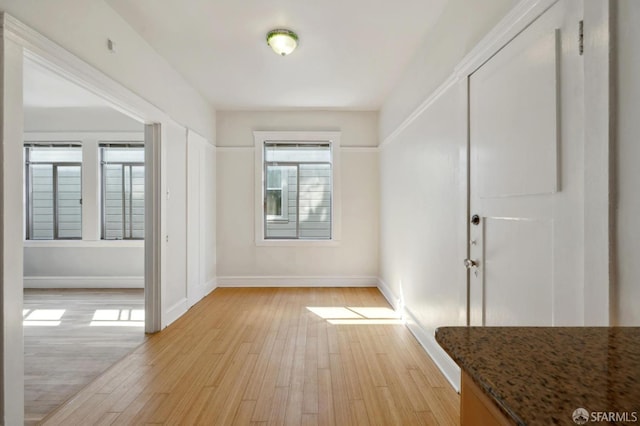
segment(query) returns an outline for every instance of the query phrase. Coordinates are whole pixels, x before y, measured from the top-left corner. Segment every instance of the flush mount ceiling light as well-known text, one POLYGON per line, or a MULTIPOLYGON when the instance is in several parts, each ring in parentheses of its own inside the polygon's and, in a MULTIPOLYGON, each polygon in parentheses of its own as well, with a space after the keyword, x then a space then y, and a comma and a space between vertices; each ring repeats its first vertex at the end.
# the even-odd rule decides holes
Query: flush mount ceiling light
POLYGON ((285 56, 293 52, 293 50, 297 47, 298 37, 296 33, 287 29, 275 29, 268 32, 266 37, 267 43, 277 55, 285 56))

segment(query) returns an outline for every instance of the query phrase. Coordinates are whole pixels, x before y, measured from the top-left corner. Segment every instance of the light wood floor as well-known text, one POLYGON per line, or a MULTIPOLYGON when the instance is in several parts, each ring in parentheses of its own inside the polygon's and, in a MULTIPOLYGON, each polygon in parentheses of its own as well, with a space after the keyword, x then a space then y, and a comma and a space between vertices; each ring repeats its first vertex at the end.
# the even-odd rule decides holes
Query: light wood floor
POLYGON ((238 289, 222 288, 216 290, 167 329, 150 337, 137 349, 83 390, 74 398, 45 420, 44 425, 167 424, 180 425, 281 424, 304 425, 457 425, 459 421, 459 398, 404 325, 394 324, 386 309, 361 309, 389 306, 376 289, 365 288, 355 289, 238 289))
POLYGON ((44 290, 26 289, 24 298, 25 386, 25 425, 35 424, 95 379, 112 365, 141 344, 145 339, 143 317, 140 327, 135 317, 144 311, 144 290, 44 290))

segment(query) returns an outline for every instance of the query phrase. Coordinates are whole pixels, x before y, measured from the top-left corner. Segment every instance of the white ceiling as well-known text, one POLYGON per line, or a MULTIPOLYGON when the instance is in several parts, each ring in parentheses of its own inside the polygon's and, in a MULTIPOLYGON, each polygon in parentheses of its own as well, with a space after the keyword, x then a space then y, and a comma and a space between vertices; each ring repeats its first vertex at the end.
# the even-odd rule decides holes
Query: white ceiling
POLYGON ((327 108, 362 110, 377 110, 397 81, 431 26, 437 21, 447 0, 241 0, 178 0, 160 2, 156 0, 106 0, 110 5, 161 55, 218 109, 327 108), (265 36, 270 29, 283 27, 296 31, 300 37, 298 49, 288 57, 279 57, 266 45, 265 36))

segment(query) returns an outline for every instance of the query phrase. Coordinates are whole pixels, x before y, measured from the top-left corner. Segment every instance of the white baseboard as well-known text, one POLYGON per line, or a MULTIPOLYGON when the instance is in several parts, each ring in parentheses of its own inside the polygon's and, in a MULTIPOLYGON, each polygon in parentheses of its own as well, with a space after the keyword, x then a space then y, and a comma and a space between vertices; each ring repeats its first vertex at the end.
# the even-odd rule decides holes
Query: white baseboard
POLYGON ((405 324, 456 391, 460 391, 460 369, 457 365, 439 345, 435 339, 434 330, 428 330, 421 325, 413 313, 405 306, 403 306, 403 300, 395 294, 384 280, 378 277, 378 288, 382 294, 394 309, 401 312, 405 324))
POLYGON ((217 281, 215 277, 205 283, 204 288, 204 294, 205 296, 212 292, 212 291, 216 289, 217 285, 217 281))
POLYGON ((402 301, 381 278, 377 278, 377 286, 379 290, 394 310, 398 311, 402 311, 403 307, 402 305, 402 301))
POLYGON ((403 316, 406 324, 409 329, 450 383, 458 393, 460 390, 460 369, 457 365, 439 345, 435 339, 434 330, 426 330, 418 321, 411 311, 405 307, 403 316))
POLYGON ((188 300, 187 298, 183 298, 167 309, 163 316, 162 321, 162 329, 168 326, 184 314, 189 309, 188 300))
POLYGON ((217 287, 377 287, 377 277, 373 276, 221 276, 217 278, 217 287))
POLYGON ((33 276, 31 277, 24 277, 23 284, 24 288, 40 289, 55 288, 68 288, 72 289, 79 288, 144 288, 144 277, 120 277, 116 276, 112 277, 96 276, 77 276, 59 277, 33 276))

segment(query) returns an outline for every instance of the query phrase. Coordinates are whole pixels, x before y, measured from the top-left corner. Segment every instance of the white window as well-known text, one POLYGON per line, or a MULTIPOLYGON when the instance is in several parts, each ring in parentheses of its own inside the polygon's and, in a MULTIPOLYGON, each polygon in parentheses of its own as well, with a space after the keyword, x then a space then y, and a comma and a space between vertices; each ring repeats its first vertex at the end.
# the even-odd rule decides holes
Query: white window
POLYGON ((319 244, 336 242, 339 238, 339 207, 337 203, 339 191, 339 132, 254 132, 256 152, 256 242, 261 245, 272 244, 319 244))
POLYGON ((139 144, 107 144, 101 143, 100 147, 102 192, 101 214, 102 218, 102 240, 144 239, 144 146, 139 144))
POLYGON ((82 147, 78 144, 39 144, 26 144, 24 148, 25 166, 26 234, 26 240, 41 240, 82 239, 82 147))

